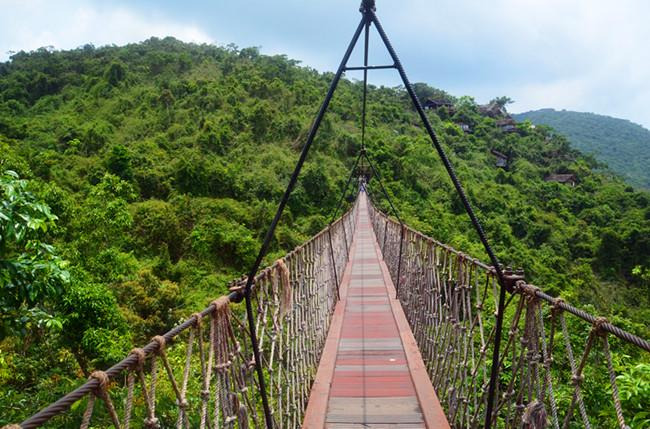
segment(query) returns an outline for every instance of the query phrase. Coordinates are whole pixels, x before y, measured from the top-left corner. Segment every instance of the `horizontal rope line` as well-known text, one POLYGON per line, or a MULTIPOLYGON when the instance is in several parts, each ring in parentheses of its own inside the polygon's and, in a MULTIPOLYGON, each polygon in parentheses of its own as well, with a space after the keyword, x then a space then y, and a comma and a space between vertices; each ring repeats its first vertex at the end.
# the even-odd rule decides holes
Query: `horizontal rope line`
MULTIPOLYGON (((531 284, 526 283, 525 286, 535 289, 534 293, 539 298, 591 324, 595 322, 597 317, 573 306, 557 298, 543 292, 537 287, 531 284)), ((403 223, 404 228, 418 237, 444 249, 471 262, 495 275, 494 268, 477 259, 472 257, 420 232, 403 223)), ((650 342, 644 339, 626 331, 608 322, 601 325, 602 329, 607 332, 650 353, 650 342)), ((399 226, 400 224, 375 207, 376 212, 381 216, 394 224, 399 226)), ((522 293, 518 291, 514 293, 522 293)))

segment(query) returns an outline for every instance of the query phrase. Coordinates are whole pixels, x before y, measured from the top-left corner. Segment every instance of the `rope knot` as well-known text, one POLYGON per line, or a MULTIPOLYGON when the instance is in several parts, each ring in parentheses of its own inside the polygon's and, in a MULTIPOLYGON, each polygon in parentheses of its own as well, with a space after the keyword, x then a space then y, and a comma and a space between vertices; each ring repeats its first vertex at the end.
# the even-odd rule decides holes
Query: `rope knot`
POLYGON ((188 401, 185 398, 177 402, 177 406, 182 410, 185 411, 189 405, 188 401))
POLYGON ((227 309, 230 303, 230 299, 226 296, 222 296, 211 303, 212 306, 214 306, 214 312, 217 314, 222 314, 224 311, 224 309, 227 309))
POLYGON ((538 287, 533 285, 527 284, 522 281, 517 281, 515 290, 520 290, 525 295, 527 300, 534 302, 538 299, 537 293, 542 290, 538 287))
POLYGON ((198 326, 201 324, 202 317, 201 313, 194 313, 191 317, 195 319, 195 325, 198 326))
POLYGON ((232 362, 229 360, 217 365, 216 363, 215 368, 216 370, 221 373, 225 372, 226 369, 230 367, 232 362))
POLYGON ((555 314, 559 313, 563 311, 562 305, 564 304, 564 300, 561 298, 556 298, 552 306, 552 312, 555 314))
POLYGON ((144 424, 147 429, 158 429, 159 427, 159 420, 155 417, 149 417, 144 420, 144 424))
MULTIPOLYGON (((234 292, 238 294, 240 298, 235 302, 240 302, 244 298, 244 294, 246 278, 243 279, 245 280, 241 280, 233 282, 229 285, 228 289, 230 292, 234 292)), ((253 280, 252 285, 256 284, 255 283, 255 280, 253 280)), ((216 300, 212 303, 214 304, 217 300, 216 300)))
POLYGON ((131 350, 130 354, 136 355, 137 359, 137 366, 140 367, 143 365, 146 357, 146 355, 143 349, 141 348, 135 348, 131 350))
POLYGON ((515 394, 515 391, 512 389, 508 390, 507 390, 502 393, 502 398, 505 400, 507 400, 515 394))
POLYGON ((547 413, 545 408, 543 402, 536 400, 530 403, 529 403, 522 417, 523 427, 526 429, 545 429, 547 422, 547 413))
POLYGON ((580 385, 584 379, 584 376, 582 375, 574 374, 571 379, 572 379, 572 383, 575 385, 580 385))
POLYGON ((592 329, 594 333, 601 336, 605 336, 607 333, 604 329, 604 324, 609 323, 607 318, 603 317, 597 317, 595 321, 593 323, 592 329))
POLYGON ((200 394, 202 399, 209 399, 210 395, 210 391, 208 390, 201 390, 200 394))
POLYGON ((98 389, 104 392, 108 389, 108 387, 110 380, 106 373, 104 371, 96 370, 97 371, 93 371, 90 375, 90 378, 96 379, 99 383, 98 389))
POLYGON ((164 352, 166 345, 166 339, 162 336, 158 335, 153 337, 152 340, 158 344, 158 348, 157 352, 159 353, 164 352))

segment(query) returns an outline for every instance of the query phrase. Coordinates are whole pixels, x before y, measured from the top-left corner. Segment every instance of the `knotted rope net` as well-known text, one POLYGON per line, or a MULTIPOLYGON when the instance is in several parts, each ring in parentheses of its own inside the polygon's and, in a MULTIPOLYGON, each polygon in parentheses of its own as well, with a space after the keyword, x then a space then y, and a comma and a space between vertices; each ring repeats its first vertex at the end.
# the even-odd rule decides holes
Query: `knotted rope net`
MULTIPOLYGON (((500 355, 498 388, 493 415, 493 428, 604 428, 617 427, 624 429, 631 417, 622 407, 610 347, 612 336, 620 347, 640 348, 642 354, 650 351, 648 342, 545 293, 534 286, 518 281, 512 294, 507 298, 504 316, 504 339, 500 355), (610 398, 603 400, 602 396, 608 384, 610 398)), ((499 286, 493 268, 406 226, 402 226, 369 204, 370 215, 383 256, 395 284, 399 284, 399 298, 423 357, 430 377, 452 428, 483 428, 485 416, 499 286), (401 279, 397 278, 401 235, 404 241, 401 262, 401 279)))
MULTIPOLYGON (((265 428, 255 369, 256 364, 252 350, 244 306, 236 303, 246 278, 233 282, 230 295, 219 298, 202 311, 162 336, 157 336, 144 348, 134 350, 122 361, 104 372, 96 370, 86 383, 25 421, 19 427, 26 429, 38 427, 48 422, 55 426, 71 427, 69 421, 57 423, 57 415, 69 413, 70 407, 85 403, 83 415, 74 424, 82 429, 104 427, 127 429, 131 427, 184 429, 191 428, 265 428)), ((300 428, 337 298, 338 284, 345 268, 356 222, 357 208, 356 202, 351 210, 307 242, 256 275, 252 295, 255 309, 256 331, 273 414, 274 426, 280 428, 300 428)))

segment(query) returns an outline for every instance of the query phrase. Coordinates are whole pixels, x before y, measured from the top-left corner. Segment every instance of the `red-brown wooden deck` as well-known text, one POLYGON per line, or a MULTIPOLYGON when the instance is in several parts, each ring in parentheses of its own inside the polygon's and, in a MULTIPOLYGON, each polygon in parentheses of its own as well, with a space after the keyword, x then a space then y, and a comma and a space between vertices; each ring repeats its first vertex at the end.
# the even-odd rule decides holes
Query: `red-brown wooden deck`
POLYGON ((350 259, 341 283, 341 300, 337 305, 315 382, 313 385, 303 428, 450 428, 427 375, 421 356, 399 303, 395 298, 395 290, 381 255, 368 215, 366 196, 361 194, 356 231, 350 253, 350 259))

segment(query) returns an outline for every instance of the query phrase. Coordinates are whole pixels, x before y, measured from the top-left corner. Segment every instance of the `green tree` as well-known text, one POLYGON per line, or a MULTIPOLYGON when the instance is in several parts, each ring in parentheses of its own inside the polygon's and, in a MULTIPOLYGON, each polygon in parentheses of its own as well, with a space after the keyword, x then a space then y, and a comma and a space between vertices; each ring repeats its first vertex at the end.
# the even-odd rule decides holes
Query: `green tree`
POLYGON ((129 323, 130 330, 138 335, 140 341, 145 341, 153 336, 168 331, 182 318, 181 310, 185 303, 185 297, 177 283, 169 280, 161 280, 149 269, 144 269, 137 273, 135 279, 123 282, 115 286, 116 293, 126 310, 126 317, 129 323))
POLYGON ((26 334, 25 328, 30 321, 42 322, 50 326, 58 325, 58 321, 52 318, 49 311, 49 304, 61 294, 64 286, 69 280, 66 264, 58 255, 54 247, 45 242, 45 235, 57 219, 48 206, 34 196, 28 189, 28 181, 22 180, 14 171, 5 171, 0 178, 0 195, 2 199, 0 210, 0 339, 9 333, 26 334))
POLYGON ((451 101, 454 99, 448 93, 442 90, 432 87, 427 84, 423 82, 417 82, 413 84, 413 88, 415 92, 419 99, 423 102, 427 99, 433 99, 440 100, 451 101))
POLYGON ((111 149, 106 165, 109 171, 124 180, 131 180, 133 177, 133 172, 131 164, 131 157, 127 148, 120 144, 116 144, 111 149))
POLYGON ((92 282, 83 272, 77 271, 71 283, 57 304, 57 310, 61 313, 63 328, 60 335, 62 344, 72 352, 79 366, 87 377, 92 367, 105 367, 112 364, 121 359, 128 350, 131 343, 131 333, 129 328, 121 314, 114 296, 105 286, 92 282))
POLYGON ((489 104, 493 104, 497 106, 505 111, 506 105, 514 103, 514 100, 507 96, 500 96, 490 100, 489 104))
POLYGON ((126 76, 126 72, 124 64, 117 62, 113 62, 109 67, 106 73, 106 78, 109 84, 113 86, 117 86, 120 82, 124 80, 126 76))
POLYGON ((596 260, 598 270, 603 274, 609 276, 613 276, 620 274, 624 257, 624 244, 623 240, 618 233, 610 229, 608 229, 603 232, 600 245, 597 251, 596 260))

